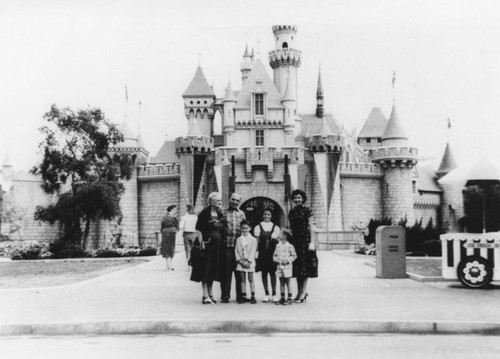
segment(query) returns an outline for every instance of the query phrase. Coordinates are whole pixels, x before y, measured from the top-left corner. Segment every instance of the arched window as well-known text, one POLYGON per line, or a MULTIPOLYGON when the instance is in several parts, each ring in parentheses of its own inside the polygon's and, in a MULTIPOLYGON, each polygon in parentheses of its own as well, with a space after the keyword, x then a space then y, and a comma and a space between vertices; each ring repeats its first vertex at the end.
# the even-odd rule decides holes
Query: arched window
POLYGON ((284 49, 288 48, 288 46, 287 42, 283 42, 282 47, 284 49))

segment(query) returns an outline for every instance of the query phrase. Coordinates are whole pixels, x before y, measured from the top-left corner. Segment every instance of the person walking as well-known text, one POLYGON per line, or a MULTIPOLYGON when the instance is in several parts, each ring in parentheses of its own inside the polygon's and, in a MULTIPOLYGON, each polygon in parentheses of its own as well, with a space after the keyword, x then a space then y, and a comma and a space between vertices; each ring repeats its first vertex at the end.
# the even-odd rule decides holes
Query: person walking
POLYGON ((190 262, 191 251, 194 241, 196 237, 196 225, 198 217, 195 213, 194 206, 190 204, 186 205, 187 212, 180 220, 179 228, 182 232, 185 250, 186 259, 189 266, 190 262))
POLYGON ((176 233, 179 229, 178 221, 176 216, 177 214, 177 205, 172 205, 167 207, 167 211, 166 215, 162 218, 161 225, 161 229, 162 239, 160 249, 161 254, 165 258, 166 262, 166 271, 174 270, 172 264, 172 260, 174 256, 175 252, 175 245, 176 233))
POLYGON ((277 269, 276 276, 279 277, 280 283, 280 289, 281 299, 277 302, 275 304, 287 305, 292 303, 292 299, 290 278, 292 277, 293 268, 292 264, 297 257, 294 247, 289 241, 292 237, 292 234, 287 229, 282 229, 279 237, 279 241, 274 252, 273 257, 274 262, 277 263, 277 269), (286 295, 285 288, 288 292, 288 300, 286 300, 285 293, 286 295))
POLYGON ((237 265, 236 268, 237 273, 240 277, 241 287, 241 296, 237 303, 241 304, 246 302, 246 280, 248 276, 251 293, 251 298, 250 300, 251 304, 256 304, 254 276, 253 275, 255 271, 257 251, 257 245, 258 247, 257 239, 250 234, 250 223, 246 220, 241 221, 241 236, 236 239, 235 256, 237 265))
POLYGON ((226 228, 226 224, 223 213, 221 212, 222 200, 220 193, 216 192, 212 192, 208 197, 209 205, 200 212, 196 225, 196 230, 200 232, 202 238, 201 239, 205 257, 204 266, 201 270, 201 274, 202 290, 203 294, 202 299, 202 304, 213 304, 217 303, 213 295, 212 289, 214 280, 219 282, 220 278, 220 259, 221 245, 223 241, 226 228))
POLYGON ((291 197, 294 204, 294 208, 290 210, 288 217, 292 233, 292 238, 291 243, 294 247, 298 258, 293 263, 293 275, 296 279, 298 292, 296 297, 294 298, 294 302, 299 303, 305 302, 308 296, 307 290, 308 278, 313 277, 317 277, 317 265, 315 270, 311 267, 310 262, 311 256, 315 254, 315 246, 313 240, 313 218, 311 209, 303 205, 307 199, 305 192, 297 189, 291 193, 291 197))
POLYGON ((221 254, 222 258, 221 294, 221 303, 229 303, 233 273, 235 277, 236 301, 241 300, 241 285, 240 278, 235 271, 236 267, 235 252, 235 244, 236 240, 241 234, 241 222, 246 219, 245 213, 238 208, 241 202, 241 196, 237 193, 232 193, 229 199, 229 206, 224 215, 227 224, 224 243, 221 254))
POLYGON ((259 254, 257 259, 256 272, 260 271, 262 276, 262 281, 265 293, 265 297, 263 298, 263 302, 268 302, 270 301, 277 302, 278 298, 276 295, 276 264, 273 259, 274 252, 280 235, 280 228, 272 222, 272 208, 266 207, 263 212, 263 221, 258 225, 254 227, 253 234, 258 240, 258 252, 259 254), (268 285, 268 276, 271 283, 271 297, 268 285))

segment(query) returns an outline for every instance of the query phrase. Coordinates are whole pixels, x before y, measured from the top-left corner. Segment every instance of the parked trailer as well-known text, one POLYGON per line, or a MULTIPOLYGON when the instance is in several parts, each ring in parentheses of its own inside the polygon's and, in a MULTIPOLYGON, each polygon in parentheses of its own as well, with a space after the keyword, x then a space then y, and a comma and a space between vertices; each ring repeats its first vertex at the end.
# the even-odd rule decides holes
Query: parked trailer
POLYGON ((470 288, 482 288, 488 286, 491 281, 500 281, 500 232, 492 232, 479 234, 467 233, 448 233, 440 236, 442 247, 442 276, 446 279, 459 279, 463 285, 470 288))

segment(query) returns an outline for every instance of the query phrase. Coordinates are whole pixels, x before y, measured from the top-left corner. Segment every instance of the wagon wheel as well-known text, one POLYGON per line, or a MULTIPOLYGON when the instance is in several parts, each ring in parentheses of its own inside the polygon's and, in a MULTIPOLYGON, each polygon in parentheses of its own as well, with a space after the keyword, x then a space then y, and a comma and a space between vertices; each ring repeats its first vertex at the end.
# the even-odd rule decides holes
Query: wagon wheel
POLYGON ((483 288, 487 286, 492 280, 493 274, 493 270, 492 266, 485 258, 478 256, 467 256, 460 262, 457 268, 457 276, 464 286, 471 288, 483 288))

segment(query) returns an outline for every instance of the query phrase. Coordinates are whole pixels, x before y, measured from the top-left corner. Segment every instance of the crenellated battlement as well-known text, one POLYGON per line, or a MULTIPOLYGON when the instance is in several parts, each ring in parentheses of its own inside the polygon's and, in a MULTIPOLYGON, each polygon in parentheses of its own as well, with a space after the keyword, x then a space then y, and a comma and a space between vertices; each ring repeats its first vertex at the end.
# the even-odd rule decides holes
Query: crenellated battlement
POLYGON ((301 63, 302 51, 294 49, 286 48, 281 49, 277 49, 269 52, 269 61, 270 65, 273 70, 281 66, 294 66, 299 67, 301 63))
POLYGON ((390 165, 392 167, 399 166, 403 167, 407 166, 412 167, 417 163, 418 149, 413 147, 380 147, 379 149, 373 152, 372 161, 376 163, 380 163, 384 168, 390 165))
POLYGON ((349 163, 339 162, 339 170, 341 173, 346 173, 369 174, 383 174, 382 169, 379 165, 371 163, 361 163, 347 162, 349 163))
POLYGON ((297 31, 297 26, 295 25, 276 25, 272 27, 272 31, 275 36, 284 33, 289 33, 293 32, 295 34, 297 31))
POLYGON ((344 140, 342 136, 336 135, 323 136, 321 135, 317 135, 306 138, 305 144, 309 150, 309 151, 314 152, 330 152, 332 151, 338 153, 342 153, 344 148, 344 140))
POLYGON ((170 164, 145 165, 137 167, 137 172, 139 180, 141 179, 162 177, 176 175, 180 174, 180 163, 172 163, 170 164))
POLYGON ((176 138, 175 142, 176 154, 179 155, 182 153, 194 154, 199 153, 204 154, 208 154, 213 151, 214 145, 214 141, 212 137, 202 136, 197 137, 193 136, 186 137, 180 137, 176 138))

